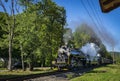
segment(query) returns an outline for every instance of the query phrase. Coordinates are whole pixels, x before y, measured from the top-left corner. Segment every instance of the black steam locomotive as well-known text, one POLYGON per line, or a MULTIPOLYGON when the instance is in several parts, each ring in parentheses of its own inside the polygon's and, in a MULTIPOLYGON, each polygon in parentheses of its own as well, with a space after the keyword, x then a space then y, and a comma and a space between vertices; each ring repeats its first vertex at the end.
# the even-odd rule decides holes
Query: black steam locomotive
POLYGON ((108 59, 104 58, 103 58, 99 56, 94 57, 94 59, 92 60, 90 60, 88 55, 86 55, 81 51, 77 49, 72 49, 66 46, 61 46, 58 51, 58 55, 55 61, 53 61, 53 66, 58 68, 58 70, 60 70, 64 68, 71 69, 79 69, 83 67, 89 67, 93 65, 99 65, 109 63, 113 62, 112 61, 108 59))

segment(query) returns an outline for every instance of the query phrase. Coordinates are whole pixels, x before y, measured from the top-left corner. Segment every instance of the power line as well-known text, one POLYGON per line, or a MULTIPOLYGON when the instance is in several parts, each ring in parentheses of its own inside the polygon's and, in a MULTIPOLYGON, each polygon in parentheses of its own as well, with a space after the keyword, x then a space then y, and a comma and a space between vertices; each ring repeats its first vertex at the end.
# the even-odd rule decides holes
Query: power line
MULTIPOLYGON (((98 30, 100 34, 103 38, 105 41, 104 36, 101 32, 100 30, 101 30, 99 26, 103 25, 102 26, 104 25, 100 22, 100 20, 99 16, 96 11, 96 10, 89 1, 90 0, 87 0, 89 7, 90 5, 91 10, 93 13, 94 17, 96 20, 98 26, 97 27, 98 30)), ((92 1, 93 0, 91 0, 91 1, 92 1)))
POLYGON ((91 3, 92 6, 93 4, 93 9, 94 9, 98 17, 98 19, 99 19, 101 24, 103 25, 102 21, 100 17, 100 16, 96 10, 94 6, 95 6, 94 2, 91 0, 90 4, 91 3))
POLYGON ((97 11, 94 6, 95 6, 94 2, 91 0, 91 6, 92 4, 95 11, 96 15, 97 13, 97 18, 98 18, 100 23, 102 26, 103 28, 104 26, 102 20, 103 20, 102 17, 102 15, 101 17, 97 11))
MULTIPOLYGON (((100 30, 101 30, 99 26, 104 27, 104 26, 101 20, 99 15, 96 10, 95 7, 92 6, 96 6, 91 2, 88 1, 90 0, 87 0, 88 3, 95 17, 94 17, 97 21, 97 26, 98 24, 97 29, 99 30, 100 34, 103 38, 105 40, 106 40, 104 36, 101 32, 100 30)), ((93 0, 91 0, 91 1, 92 1, 93 0)))
POLYGON ((95 12, 97 12, 95 10, 90 3, 89 0, 87 0, 88 4, 90 7, 93 13, 94 17, 97 21, 97 25, 100 25, 99 20, 95 12))
POLYGON ((91 19, 93 22, 96 27, 97 25, 94 20, 89 11, 85 5, 83 1, 84 0, 81 0, 81 2, 83 6, 88 14, 88 15, 91 19))
MULTIPOLYGON (((102 28, 100 30, 105 31, 105 27, 103 23, 103 19, 102 19, 102 16, 100 17, 99 13, 97 11, 94 6, 95 6, 94 2, 91 0, 91 5, 93 5, 93 7, 94 9, 93 10, 95 10, 95 13, 96 13, 97 17, 98 18, 99 22, 100 23, 102 28)), ((111 41, 113 41, 113 38, 110 37, 110 35, 109 36, 107 32, 104 32, 104 34, 103 33, 101 35, 106 42, 108 43, 111 44, 111 41), (107 35, 107 36, 106 36, 107 35), (107 38, 106 37, 107 37, 107 38)), ((115 41, 114 42, 115 42, 115 41)), ((113 43, 113 42, 112 43, 113 43)))
MULTIPOLYGON (((90 12, 85 5, 83 1, 84 0, 81 0, 81 2, 86 11, 93 22, 93 23, 98 30, 99 35, 100 33, 99 37, 101 35, 104 41, 105 39, 106 42, 110 42, 110 40, 106 39, 106 38, 100 30, 98 26, 97 25, 99 24, 100 26, 99 19, 97 19, 97 17, 95 17, 96 19, 98 24, 96 24, 95 20, 94 20, 94 16, 93 18, 91 14, 90 13, 90 12)), ((93 9, 94 10, 91 6, 90 6, 92 10, 93 9)), ((107 36, 107 33, 106 32, 103 33, 105 34, 106 33, 107 36)), ((111 39, 109 36, 107 38, 111 39)), ((96 16, 95 12, 94 15, 96 16)), ((90 3, 88 4, 90 5, 90 3)), ((101 25, 103 25, 102 23, 101 25)))
MULTIPOLYGON (((81 0, 81 2, 86 11, 93 22, 94 25, 98 28, 97 24, 95 23, 94 19, 85 5, 83 1, 84 0, 81 0)), ((100 31, 97 32, 102 33, 100 31)))

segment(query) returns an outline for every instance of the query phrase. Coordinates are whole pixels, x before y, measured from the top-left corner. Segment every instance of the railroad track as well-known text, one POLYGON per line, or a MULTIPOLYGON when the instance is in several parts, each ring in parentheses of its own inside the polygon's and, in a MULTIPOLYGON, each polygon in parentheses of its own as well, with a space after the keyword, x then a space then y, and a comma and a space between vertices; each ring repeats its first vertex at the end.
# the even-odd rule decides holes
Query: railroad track
MULTIPOLYGON (((97 68, 95 67, 92 67, 88 68, 83 68, 79 70, 74 71, 70 70, 66 70, 56 71, 44 73, 36 74, 27 75, 18 77, 11 78, 5 79, 0 79, 0 81, 41 81, 43 80, 35 80, 34 79, 42 77, 50 76, 54 75, 55 76, 56 75, 57 77, 60 73, 61 76, 66 73, 66 74, 73 73, 74 74, 74 78, 75 77, 82 75, 82 74, 87 72, 93 69, 93 68, 97 68), (32 78, 33 80, 31 80, 32 78)), ((45 80, 43 81, 48 81, 49 80, 45 80)), ((54 81, 56 81, 55 79, 54 81)), ((58 80, 57 79, 57 81, 58 81, 58 80)))
POLYGON ((63 70, 65 71, 56 71, 43 73, 37 74, 26 75, 17 77, 9 78, 5 79, 4 77, 4 79, 0 79, 0 81, 22 81, 33 78, 42 77, 46 76, 60 74, 61 73, 70 72, 67 70, 63 70))

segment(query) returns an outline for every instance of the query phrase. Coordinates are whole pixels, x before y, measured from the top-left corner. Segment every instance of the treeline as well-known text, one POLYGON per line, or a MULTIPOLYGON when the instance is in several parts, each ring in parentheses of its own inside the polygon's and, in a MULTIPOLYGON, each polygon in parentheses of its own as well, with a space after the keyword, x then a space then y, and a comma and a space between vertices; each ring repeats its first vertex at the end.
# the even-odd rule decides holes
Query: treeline
POLYGON ((59 6, 50 0, 39 0, 41 1, 32 0, 11 0, 11 10, 12 14, 10 16, 10 14, 6 12, 5 6, 2 1, 3 0, 0 0, 0 5, 4 10, 4 12, 0 12, 0 57, 2 57, 6 62, 5 66, 8 66, 8 68, 11 72, 12 68, 13 61, 16 61, 21 60, 22 62, 22 66, 24 71, 25 70, 24 65, 25 67, 24 62, 26 62, 29 66, 30 70, 33 70, 35 64, 37 63, 37 65, 42 66, 52 66, 52 60, 56 57, 58 48, 63 42, 64 24, 65 26, 66 20, 66 12, 64 8, 59 6), (18 6, 22 6, 23 10, 22 13, 15 5, 19 4, 18 5, 18 6), (16 1, 18 2, 16 3, 15 1, 16 1), (7 62, 8 60, 8 64, 7 62))

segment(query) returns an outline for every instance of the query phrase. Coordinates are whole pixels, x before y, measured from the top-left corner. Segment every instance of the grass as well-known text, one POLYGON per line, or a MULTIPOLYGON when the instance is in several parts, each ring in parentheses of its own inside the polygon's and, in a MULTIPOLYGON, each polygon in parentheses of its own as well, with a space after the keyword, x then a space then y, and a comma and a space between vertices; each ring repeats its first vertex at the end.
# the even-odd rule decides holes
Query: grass
POLYGON ((113 64, 102 67, 96 68, 91 71, 84 74, 82 76, 71 79, 70 81, 120 81, 120 65, 111 65, 113 64))
POLYGON ((50 72, 54 71, 49 69, 50 68, 36 68, 32 71, 27 70, 25 71, 19 70, 7 71, 8 70, 4 71, 0 71, 0 79, 6 79, 9 78, 7 79, 11 78, 24 76, 33 74, 37 74, 49 72, 50 72))
POLYGON ((6 68, 0 68, 0 70, 6 70, 6 68))
POLYGON ((70 79, 72 79, 74 75, 75 74, 67 74, 67 78, 70 79))

